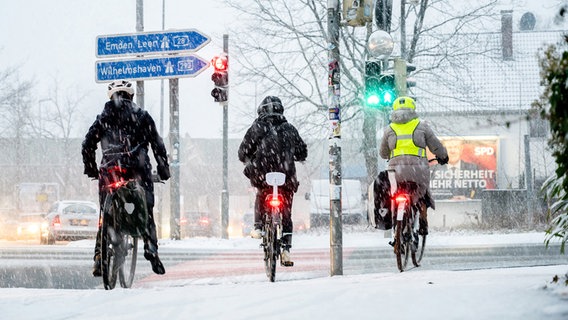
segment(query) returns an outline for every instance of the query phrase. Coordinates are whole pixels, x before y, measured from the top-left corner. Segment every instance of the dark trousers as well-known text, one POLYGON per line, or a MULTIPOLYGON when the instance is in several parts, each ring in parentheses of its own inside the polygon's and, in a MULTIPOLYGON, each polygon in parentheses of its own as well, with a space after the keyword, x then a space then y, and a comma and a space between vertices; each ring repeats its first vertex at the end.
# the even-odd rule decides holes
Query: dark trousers
MULTIPOLYGON (((279 191, 283 199, 282 212, 283 235, 282 240, 286 248, 290 248, 292 244, 292 240, 293 224, 291 214, 294 192, 279 187, 279 191)), ((257 191, 255 203, 255 228, 261 229, 263 222, 263 214, 269 210, 266 203, 266 197, 272 194, 272 186, 271 188, 261 189, 257 188, 257 191)))

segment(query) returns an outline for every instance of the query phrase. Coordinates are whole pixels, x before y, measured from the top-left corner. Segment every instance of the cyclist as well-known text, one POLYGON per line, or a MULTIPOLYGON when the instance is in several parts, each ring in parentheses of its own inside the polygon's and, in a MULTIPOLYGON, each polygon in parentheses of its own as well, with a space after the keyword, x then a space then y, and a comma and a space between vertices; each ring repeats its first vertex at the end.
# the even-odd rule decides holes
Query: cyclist
MULTIPOLYGON (((110 153, 125 152, 120 164, 127 166, 133 171, 145 190, 148 214, 147 234, 143 236, 144 246, 144 257, 150 261, 153 271, 157 274, 165 274, 165 269, 158 255, 158 244, 155 224, 153 214, 154 197, 150 158, 148 154, 148 148, 150 144, 157 163, 157 171, 160 179, 165 180, 169 179, 170 175, 166 149, 162 139, 157 131, 154 121, 150 114, 136 105, 133 101, 134 91, 132 83, 122 80, 109 83, 107 92, 109 100, 105 104, 103 109, 89 129, 82 144, 82 154, 84 166, 84 173, 91 178, 99 178, 99 173, 96 162, 96 154, 97 144, 101 143, 102 157, 101 163, 106 163, 110 153)), ((93 276, 101 276, 100 237, 101 229, 99 228, 94 253, 94 259, 93 276)), ((102 180, 99 179, 99 200, 102 208, 106 193, 102 180)))
MULTIPOLYGON (((418 188, 412 195, 412 203, 419 203, 420 216, 419 221, 419 234, 428 235, 427 207, 436 208, 429 189, 430 175, 428 161, 426 157, 426 146, 437 158, 439 164, 443 165, 448 162, 448 155, 446 149, 426 122, 420 120, 416 112, 415 101, 409 97, 398 97, 393 104, 393 111, 390 117, 391 121, 390 125, 385 128, 379 152, 380 156, 389 161, 389 169, 395 169, 397 182, 415 182, 418 188)), ((378 182, 381 190, 388 187, 387 175, 381 174, 378 182)), ((389 208, 389 204, 384 207, 389 208)))
POLYGON ((269 172, 283 172, 286 176, 285 184, 279 188, 283 198, 282 216, 283 220, 283 233, 282 240, 284 247, 280 258, 283 263, 291 262, 290 255, 293 227, 291 215, 293 196, 299 185, 296 175, 295 161, 305 161, 308 152, 307 146, 300 136, 296 128, 288 122, 283 114, 284 108, 280 99, 274 96, 267 96, 262 101, 257 110, 258 116, 246 133, 240 145, 238 152, 239 160, 245 164, 244 174, 250 181, 251 185, 257 189, 255 204, 254 228, 251 232, 251 237, 261 239, 262 215, 265 199, 272 191, 272 187, 265 183, 265 175, 269 172))

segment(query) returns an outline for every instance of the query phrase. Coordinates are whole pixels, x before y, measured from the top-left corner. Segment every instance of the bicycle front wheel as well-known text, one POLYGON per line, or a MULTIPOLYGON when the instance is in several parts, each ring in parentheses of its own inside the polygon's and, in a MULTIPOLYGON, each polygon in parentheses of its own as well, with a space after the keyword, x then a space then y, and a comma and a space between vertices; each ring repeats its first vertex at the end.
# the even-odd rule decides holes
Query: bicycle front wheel
POLYGON ((115 247, 113 243, 113 239, 116 239, 116 235, 111 225, 112 205, 112 200, 110 195, 106 197, 102 215, 102 220, 100 236, 101 236, 100 242, 101 246, 101 268, 104 287, 107 290, 111 290, 115 288, 117 277, 118 269, 116 265, 116 254, 115 247))
POLYGON ((424 253, 424 252, 426 241, 426 235, 420 235, 416 234, 415 237, 416 237, 415 242, 415 250, 412 251, 412 255, 411 255, 414 266, 419 267, 424 253))
POLYGON ((135 274, 137 257, 138 241, 138 237, 133 237, 129 235, 124 235, 122 241, 122 251, 124 255, 124 260, 121 267, 119 269, 119 278, 121 287, 126 288, 130 288, 133 282, 135 274))

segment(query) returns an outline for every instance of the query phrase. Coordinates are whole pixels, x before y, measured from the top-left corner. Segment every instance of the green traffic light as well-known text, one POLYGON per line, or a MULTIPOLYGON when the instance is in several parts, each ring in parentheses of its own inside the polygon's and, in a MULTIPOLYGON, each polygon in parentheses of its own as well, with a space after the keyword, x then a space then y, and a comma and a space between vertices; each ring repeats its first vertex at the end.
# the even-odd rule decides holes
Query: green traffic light
POLYGON ((382 102, 383 100, 384 104, 389 104, 389 105, 393 103, 394 99, 394 94, 388 91, 387 91, 383 93, 383 97, 382 102))
POLYGON ((369 106, 378 106, 378 105, 380 101, 379 97, 377 95, 373 94, 373 95, 368 96, 366 100, 366 104, 369 106))
POLYGON ((365 73, 364 77, 365 87, 364 94, 365 100, 365 105, 369 108, 373 108, 382 109, 391 106, 396 98, 396 90, 394 74, 390 73, 382 72, 381 67, 378 61, 366 61, 365 66, 365 73))

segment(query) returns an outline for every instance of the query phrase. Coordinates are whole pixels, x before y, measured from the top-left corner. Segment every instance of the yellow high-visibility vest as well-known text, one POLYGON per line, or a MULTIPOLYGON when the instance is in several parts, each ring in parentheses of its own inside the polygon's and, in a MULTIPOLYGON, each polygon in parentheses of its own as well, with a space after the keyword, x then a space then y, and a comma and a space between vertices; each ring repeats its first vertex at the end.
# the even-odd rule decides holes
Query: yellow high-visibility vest
POLYGON ((403 124, 391 123, 390 126, 394 131, 397 139, 395 149, 391 151, 391 158, 398 156, 405 155, 410 155, 422 157, 426 157, 426 150, 415 145, 413 141, 413 134, 420 121, 418 118, 417 118, 403 124))

